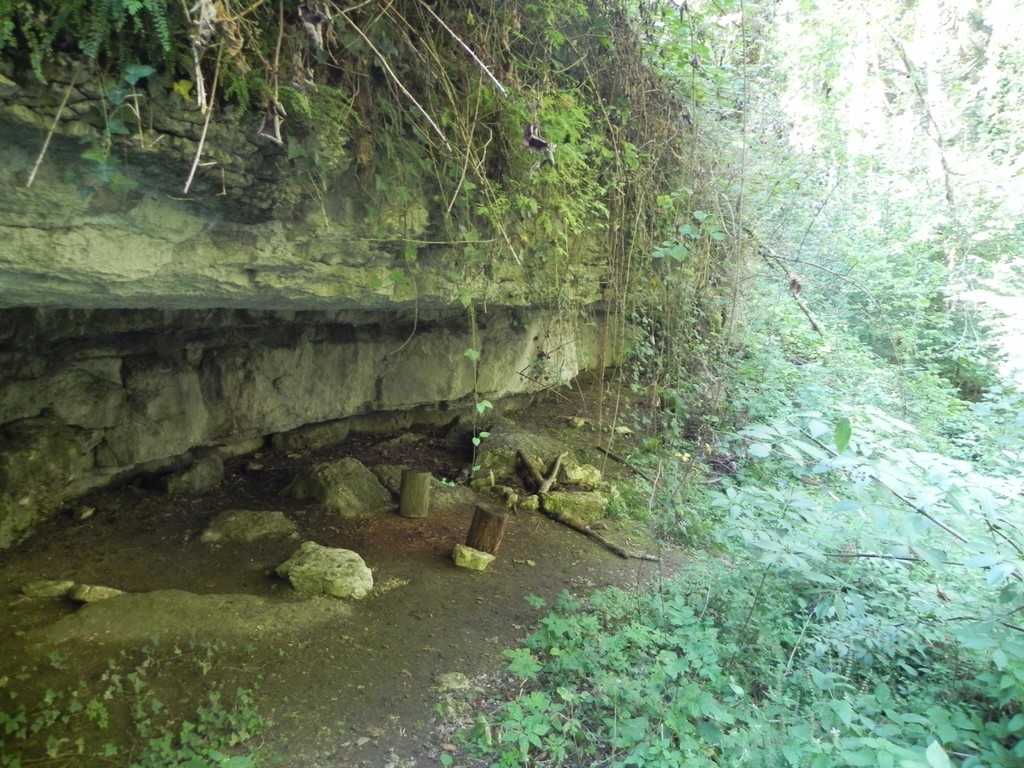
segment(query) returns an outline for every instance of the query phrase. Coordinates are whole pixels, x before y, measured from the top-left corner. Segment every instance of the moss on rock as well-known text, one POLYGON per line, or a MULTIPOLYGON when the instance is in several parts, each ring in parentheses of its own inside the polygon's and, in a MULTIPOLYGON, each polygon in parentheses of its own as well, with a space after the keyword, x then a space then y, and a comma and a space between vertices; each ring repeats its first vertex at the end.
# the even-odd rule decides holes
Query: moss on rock
POLYGON ((0 528, 0 548, 9 547, 25 535, 32 526, 54 513, 65 499, 65 487, 89 462, 72 429, 56 419, 40 417, 10 423, 0 430, 0 528))

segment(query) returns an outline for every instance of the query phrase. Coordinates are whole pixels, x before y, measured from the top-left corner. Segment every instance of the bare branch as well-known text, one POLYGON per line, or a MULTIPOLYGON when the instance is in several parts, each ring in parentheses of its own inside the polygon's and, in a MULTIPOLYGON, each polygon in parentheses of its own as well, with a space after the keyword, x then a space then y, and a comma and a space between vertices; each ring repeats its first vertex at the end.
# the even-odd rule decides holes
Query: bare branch
POLYGON ((384 56, 353 20, 348 17, 347 12, 343 12, 339 15, 345 18, 353 29, 363 40, 376 56, 379 62, 401 91, 417 108, 423 115, 430 125, 440 138, 447 149, 451 151, 451 145, 443 132, 431 116, 409 91, 397 76, 387 62, 384 56))
POLYGON ((508 96, 507 92, 491 71, 480 59, 472 49, 460 38, 454 32, 435 12, 424 0, 417 0, 420 4, 445 30, 464 50, 478 65, 496 86, 503 96, 508 96))

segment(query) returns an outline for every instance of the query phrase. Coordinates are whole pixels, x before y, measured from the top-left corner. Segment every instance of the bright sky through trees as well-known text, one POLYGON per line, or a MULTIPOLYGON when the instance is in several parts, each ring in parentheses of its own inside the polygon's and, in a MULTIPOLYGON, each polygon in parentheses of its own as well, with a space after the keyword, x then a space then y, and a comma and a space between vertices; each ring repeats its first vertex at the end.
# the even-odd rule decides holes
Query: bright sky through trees
MULTIPOLYGON (((865 279, 874 262, 849 245, 850 236, 890 259, 943 258, 949 271, 944 293, 981 307, 983 316, 1005 315, 992 321, 1000 345, 1012 359, 1007 368, 1024 368, 1024 267, 1019 257, 1024 242, 1024 4, 1016 0, 919 0, 913 3, 852 4, 838 0, 781 0, 772 11, 772 47, 785 81, 778 96, 792 146, 804 157, 812 157, 827 183, 830 199, 815 225, 819 259, 850 260, 854 275, 865 279)), ((972 311, 966 306, 951 311, 972 311)))

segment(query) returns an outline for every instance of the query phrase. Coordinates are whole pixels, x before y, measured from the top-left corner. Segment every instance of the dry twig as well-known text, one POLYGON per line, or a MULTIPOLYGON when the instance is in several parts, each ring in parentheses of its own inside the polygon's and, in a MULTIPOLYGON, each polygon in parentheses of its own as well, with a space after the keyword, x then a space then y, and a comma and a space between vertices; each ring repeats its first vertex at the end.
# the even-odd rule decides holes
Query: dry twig
POLYGON ((26 184, 26 188, 30 188, 41 164, 45 156, 50 142, 55 132, 60 119, 74 86, 78 70, 77 68, 73 71, 71 79, 65 91, 63 98, 44 141, 43 145, 30 174, 26 184))

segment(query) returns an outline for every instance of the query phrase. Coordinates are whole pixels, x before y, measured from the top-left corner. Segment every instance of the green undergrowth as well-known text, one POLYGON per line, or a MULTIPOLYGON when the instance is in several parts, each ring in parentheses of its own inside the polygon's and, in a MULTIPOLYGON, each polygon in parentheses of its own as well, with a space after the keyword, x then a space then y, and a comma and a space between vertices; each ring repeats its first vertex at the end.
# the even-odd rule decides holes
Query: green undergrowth
POLYGON ((936 634, 931 628, 910 629, 877 648, 879 669, 855 673, 867 648, 845 649, 838 625, 851 619, 836 613, 824 590, 790 569, 769 569, 751 586, 746 570, 712 559, 648 594, 608 590, 579 601, 565 593, 523 647, 509 652, 509 669, 519 677, 522 692, 492 715, 481 719, 467 736, 469 758, 486 753, 500 765, 732 766, 837 765, 939 765, 928 757, 942 751, 931 744, 985 729, 973 706, 987 697, 984 667, 978 655, 959 653, 948 643, 933 650, 936 634))
POLYGON ((680 573, 648 589, 603 591, 580 600, 564 593, 521 647, 507 651, 513 684, 485 708, 449 765, 656 766, 878 766, 975 768, 1024 765, 1024 588, 1024 536, 1018 526, 1024 487, 1018 471, 1024 460, 1024 398, 1013 389, 993 388, 977 403, 966 402, 931 369, 881 363, 856 337, 807 333, 799 319, 765 309, 747 329, 751 339, 728 369, 730 410, 718 414, 714 444, 689 439, 667 422, 686 417, 660 410, 656 449, 639 448, 631 457, 651 479, 621 493, 618 514, 656 521, 663 533, 690 545, 680 573))
POLYGON ((49 652, 43 665, 24 668, 0 684, 0 766, 11 768, 40 765, 90 768, 99 765, 117 765, 129 768, 255 768, 259 754, 257 740, 265 724, 254 706, 254 688, 228 685, 219 673, 223 648, 208 644, 191 643, 169 647, 154 642, 138 650, 124 651, 108 659, 97 674, 85 675, 71 684, 54 682, 70 678, 70 667, 58 651, 49 652))

